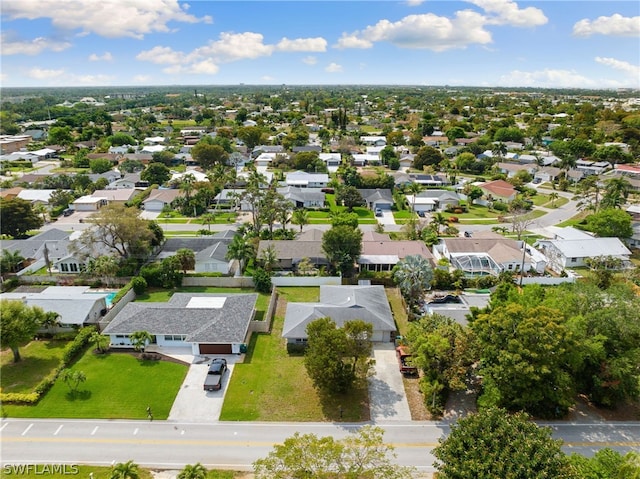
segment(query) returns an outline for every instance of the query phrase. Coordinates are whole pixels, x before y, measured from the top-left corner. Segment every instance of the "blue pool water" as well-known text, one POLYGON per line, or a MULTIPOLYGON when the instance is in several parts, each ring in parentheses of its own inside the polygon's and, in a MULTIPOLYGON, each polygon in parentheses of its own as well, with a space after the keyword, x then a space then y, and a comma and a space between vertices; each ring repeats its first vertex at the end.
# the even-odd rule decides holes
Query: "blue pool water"
POLYGON ((109 292, 105 298, 107 308, 110 308, 112 305, 112 301, 114 297, 115 297, 117 293, 115 292, 111 292, 110 294, 109 292))

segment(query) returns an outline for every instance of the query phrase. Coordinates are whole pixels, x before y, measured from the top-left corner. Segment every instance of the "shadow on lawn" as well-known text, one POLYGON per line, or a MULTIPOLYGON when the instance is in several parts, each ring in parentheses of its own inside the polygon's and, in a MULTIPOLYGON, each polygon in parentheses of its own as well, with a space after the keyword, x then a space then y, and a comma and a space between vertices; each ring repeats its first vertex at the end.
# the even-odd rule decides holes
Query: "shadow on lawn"
POLYGON ((66 393, 65 398, 66 396, 67 401, 73 402, 78 401, 85 401, 90 400, 92 396, 92 392, 87 390, 73 390, 75 391, 70 391, 66 393))
POLYGON ((251 336, 243 362, 244 363, 249 365, 252 361, 253 356, 256 346, 257 340, 259 335, 269 335, 269 333, 258 333, 254 332, 251 336))
POLYGON ((318 391, 323 413, 327 420, 335 422, 361 422, 370 420, 368 389, 367 381, 361 379, 356 382, 350 392, 343 394, 333 393, 329 391, 318 391))

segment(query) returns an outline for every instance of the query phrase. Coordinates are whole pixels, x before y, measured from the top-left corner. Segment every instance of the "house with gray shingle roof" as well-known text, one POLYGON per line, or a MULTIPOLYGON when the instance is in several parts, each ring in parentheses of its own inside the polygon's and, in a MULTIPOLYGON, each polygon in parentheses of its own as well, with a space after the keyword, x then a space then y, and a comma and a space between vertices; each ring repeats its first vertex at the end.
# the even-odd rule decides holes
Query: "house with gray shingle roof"
POLYGON ((334 321, 338 327, 342 327, 346 321, 361 320, 373 325, 373 333, 372 340, 376 342, 389 342, 395 339, 396 328, 389 304, 383 286, 379 285, 369 286, 340 286, 322 285, 320 289, 320 295, 319 302, 301 303, 288 303, 284 322, 282 335, 290 343, 305 344, 307 337, 306 329, 309 323, 321 318, 328 317, 334 321))
POLYGON ((394 203, 393 197, 390 189, 358 189, 358 190, 369 209, 374 210, 378 208, 386 210, 390 210, 394 203))
POLYGON ((193 355, 212 354, 239 354, 241 345, 247 342, 249 335, 249 325, 255 314, 255 307, 258 295, 254 293, 248 294, 175 293, 168 302, 147 303, 137 302, 128 303, 116 317, 104 328, 103 333, 110 337, 112 348, 131 348, 129 336, 136 331, 148 331, 153 337, 152 344, 162 347, 180 347, 191 350, 193 355))

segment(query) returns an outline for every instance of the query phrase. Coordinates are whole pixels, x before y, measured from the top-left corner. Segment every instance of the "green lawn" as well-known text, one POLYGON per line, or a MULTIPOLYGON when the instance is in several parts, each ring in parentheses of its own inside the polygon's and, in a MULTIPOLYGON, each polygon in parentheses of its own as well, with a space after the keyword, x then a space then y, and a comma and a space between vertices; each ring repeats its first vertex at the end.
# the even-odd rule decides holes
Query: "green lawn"
POLYGON ((409 321, 407 312, 404 306, 399 288, 385 288, 386 295, 391 307, 395 322, 398 329, 398 333, 404 337, 407 333, 409 321))
POLYGON ((548 200, 546 204, 541 205, 547 208, 558 208, 568 203, 570 199, 560 196, 562 197, 560 197, 554 201, 548 200))
POLYGON ((318 393, 306 373, 302 355, 291 355, 287 353, 285 342, 281 336, 287 301, 307 302, 319 300, 319 288, 279 288, 280 296, 271 334, 253 334, 244 363, 236 364, 226 395, 220 420, 265 421, 364 421, 369 419, 368 406, 368 393, 366 381, 362 381, 354 391, 347 395, 337 396, 325 396, 318 393), (343 410, 342 420, 339 414, 340 406, 343 410))
POLYGON ((496 211, 490 211, 487 207, 479 205, 474 204, 467 206, 468 211, 465 213, 444 213, 445 216, 457 216, 460 220, 467 219, 497 219, 498 216, 503 215, 503 213, 496 211))
POLYGON ((71 369, 85 372, 87 382, 81 383, 76 394, 71 394, 67 385, 59 379, 43 398, 35 406, 4 405, 3 410, 10 417, 55 418, 137 419, 146 419, 146 406, 151 406, 155 419, 166 419, 178 391, 187 372, 188 366, 166 361, 140 360, 128 353, 111 353, 100 355, 94 354, 90 348, 71 369))
POLYGON ((39 341, 33 341, 19 349, 22 359, 19 363, 13 363, 13 355, 10 349, 3 350, 0 354, 0 385, 3 392, 8 393, 29 393, 51 372, 60 365, 65 348, 70 342, 57 340, 43 340, 39 341))

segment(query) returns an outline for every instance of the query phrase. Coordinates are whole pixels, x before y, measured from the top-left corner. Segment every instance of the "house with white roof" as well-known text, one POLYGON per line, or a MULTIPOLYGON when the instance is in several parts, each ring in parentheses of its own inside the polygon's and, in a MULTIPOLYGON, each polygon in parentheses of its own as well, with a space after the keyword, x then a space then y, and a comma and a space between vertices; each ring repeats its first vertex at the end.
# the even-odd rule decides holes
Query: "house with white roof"
POLYGON ((567 268, 587 266, 586 259, 608 256, 620 259, 624 268, 630 264, 631 251, 617 238, 607 238, 593 237, 574 228, 556 228, 552 230, 556 239, 542 239, 537 241, 534 246, 540 250, 548 259, 548 265, 553 271, 560 273, 567 268))
POLYGON ((85 195, 75 200, 72 204, 75 211, 98 211, 102 207, 108 204, 108 202, 105 198, 92 196, 93 195, 85 195))
POLYGON ((329 181, 329 176, 325 173, 310 173, 303 171, 297 171, 286 174, 285 182, 287 186, 295 186, 303 188, 326 188, 329 181))
POLYGON ((360 136, 360 142, 365 145, 368 146, 385 147, 387 142, 385 136, 366 135, 368 136, 360 136))
POLYGON ((35 204, 41 204, 45 206, 49 206, 50 195, 56 191, 52 189, 40 189, 36 190, 32 189, 23 189, 18 193, 17 197, 28 201, 35 204))
POLYGON ((342 161, 340 153, 319 153, 319 157, 326 165, 329 172, 336 172, 342 161))

